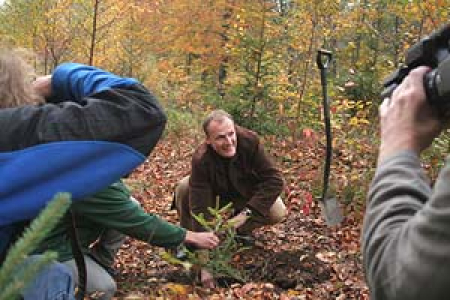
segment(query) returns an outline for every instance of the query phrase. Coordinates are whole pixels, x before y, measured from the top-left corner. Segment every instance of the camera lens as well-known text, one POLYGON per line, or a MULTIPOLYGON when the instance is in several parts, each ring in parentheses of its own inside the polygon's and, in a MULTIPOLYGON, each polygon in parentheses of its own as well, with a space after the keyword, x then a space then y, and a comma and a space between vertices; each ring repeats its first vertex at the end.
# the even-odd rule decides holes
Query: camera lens
POLYGON ((440 63, 437 68, 426 74, 424 78, 424 85, 428 101, 431 105, 436 106, 443 106, 448 107, 450 100, 450 57, 440 63))
POLYGON ((440 81, 439 76, 437 72, 437 69, 435 69, 424 75, 424 87, 427 99, 429 103, 433 106, 434 106, 438 105, 439 99, 439 92, 438 90, 436 80, 440 81))

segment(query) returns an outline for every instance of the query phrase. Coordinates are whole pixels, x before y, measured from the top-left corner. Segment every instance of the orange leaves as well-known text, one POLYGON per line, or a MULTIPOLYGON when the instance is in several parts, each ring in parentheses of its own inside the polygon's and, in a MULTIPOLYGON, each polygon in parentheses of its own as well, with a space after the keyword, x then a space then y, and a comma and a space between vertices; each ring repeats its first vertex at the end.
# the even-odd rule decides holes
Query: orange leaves
POLYGON ((308 139, 314 139, 316 136, 316 134, 314 130, 309 128, 306 128, 302 130, 302 132, 303 138, 308 139))
MULTIPOLYGON (((285 176, 287 187, 283 197, 289 211, 286 220, 273 226, 266 226, 255 231, 256 246, 235 256, 231 263, 250 271, 249 280, 244 283, 231 283, 211 289, 205 289, 195 283, 191 274, 180 267, 175 267, 162 260, 159 248, 149 246, 141 242, 131 240, 121 249, 116 266, 121 272, 118 282, 119 288, 118 298, 123 299, 262 299, 266 300, 287 299, 319 300, 326 299, 368 299, 359 254, 359 236, 361 219, 348 209, 344 223, 335 228, 328 228, 325 224, 313 194, 315 181, 320 175, 316 169, 322 165, 323 151, 318 143, 308 144, 309 136, 295 143, 273 137, 265 137, 265 144, 277 154, 276 158, 285 176)), ((148 161, 132 174, 127 181, 132 187, 133 193, 147 211, 156 213, 174 223, 178 221, 175 211, 169 211, 174 184, 189 172, 189 165, 193 146, 197 144, 189 132, 175 136, 166 136, 157 146, 148 161)), ((346 176, 344 169, 339 167, 333 171, 336 176, 346 176)), ((320 133, 306 130, 308 136, 320 133)), ((364 164, 353 167, 366 169, 364 164)))
POLYGON ((305 216, 308 216, 310 213, 311 208, 313 204, 313 197, 311 193, 307 193, 306 192, 305 197, 303 202, 302 211, 305 216))
POLYGON ((178 297, 187 296, 191 289, 189 286, 179 284, 171 283, 167 283, 162 287, 162 291, 164 291, 168 294, 166 295, 173 295, 173 297, 178 297))

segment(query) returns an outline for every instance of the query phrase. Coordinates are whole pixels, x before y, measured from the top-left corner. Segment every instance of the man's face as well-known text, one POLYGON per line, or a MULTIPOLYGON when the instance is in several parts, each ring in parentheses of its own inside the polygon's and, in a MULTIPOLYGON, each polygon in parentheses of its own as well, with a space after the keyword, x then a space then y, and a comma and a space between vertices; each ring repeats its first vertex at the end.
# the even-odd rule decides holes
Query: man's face
POLYGON ((223 157, 230 158, 236 154, 237 140, 235 129, 234 122, 227 118, 223 120, 217 121, 215 120, 211 121, 207 128, 209 133, 206 139, 207 144, 211 145, 216 153, 223 157))

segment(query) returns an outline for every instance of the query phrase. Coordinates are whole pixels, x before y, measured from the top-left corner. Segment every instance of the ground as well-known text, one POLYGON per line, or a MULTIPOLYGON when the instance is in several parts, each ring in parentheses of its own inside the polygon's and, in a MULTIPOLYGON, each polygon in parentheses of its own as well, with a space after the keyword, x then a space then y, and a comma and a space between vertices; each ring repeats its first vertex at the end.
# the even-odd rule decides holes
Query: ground
MULTIPOLYGON (((283 196, 289 211, 288 217, 281 223, 274 226, 261 228, 255 232, 256 242, 254 246, 235 256, 233 264, 246 275, 246 281, 241 283, 224 280, 215 289, 205 289, 199 285, 189 272, 178 266, 174 266, 161 259, 160 255, 163 249, 150 246, 135 240, 128 240, 119 252, 116 267, 121 273, 117 276, 118 288, 117 299, 322 299, 369 299, 362 271, 362 261, 359 242, 362 216, 361 208, 353 204, 351 199, 345 199, 345 206, 341 202, 345 217, 342 223, 334 227, 326 226, 313 193, 317 193, 317 182, 320 182, 323 150, 319 142, 310 137, 299 142, 281 142, 274 137, 265 140, 268 149, 282 169, 286 180, 286 189, 283 196)), ((199 141, 190 136, 177 141, 172 137, 165 137, 156 148, 148 161, 131 175, 127 182, 132 189, 135 196, 148 212, 157 214, 172 222, 177 222, 176 212, 170 209, 173 189, 177 181, 189 173, 190 154, 199 141)), ((345 156, 337 159, 356 168, 365 168, 364 164, 354 164, 349 157, 345 156)), ((358 194, 346 192, 346 196, 358 194)), ((332 178, 343 178, 342 174, 332 178)))

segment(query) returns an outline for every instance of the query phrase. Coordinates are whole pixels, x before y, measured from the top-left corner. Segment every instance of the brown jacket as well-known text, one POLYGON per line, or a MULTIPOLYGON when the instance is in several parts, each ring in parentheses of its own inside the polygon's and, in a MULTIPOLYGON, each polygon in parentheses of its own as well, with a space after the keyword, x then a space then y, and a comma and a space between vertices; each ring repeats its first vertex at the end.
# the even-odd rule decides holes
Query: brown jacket
MULTIPOLYGON (((189 203, 191 212, 197 215, 201 213, 208 217, 207 207, 216 207, 216 196, 220 196, 222 204, 231 201, 235 209, 239 210, 247 206, 263 216, 267 216, 272 205, 283 190, 284 184, 281 172, 277 169, 272 160, 265 152, 256 133, 236 125, 237 143, 236 155, 232 159, 227 159, 220 156, 206 143, 201 144, 196 150, 192 159, 192 167, 189 185, 189 203)), ((193 230, 202 231, 202 227, 194 221, 193 230)))

